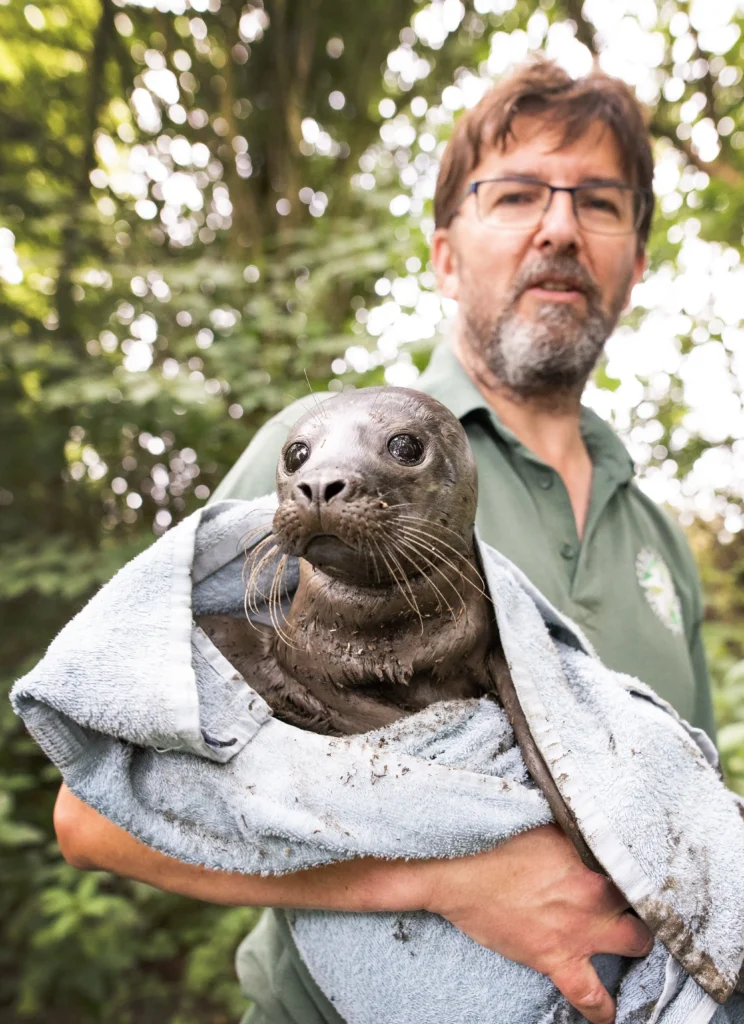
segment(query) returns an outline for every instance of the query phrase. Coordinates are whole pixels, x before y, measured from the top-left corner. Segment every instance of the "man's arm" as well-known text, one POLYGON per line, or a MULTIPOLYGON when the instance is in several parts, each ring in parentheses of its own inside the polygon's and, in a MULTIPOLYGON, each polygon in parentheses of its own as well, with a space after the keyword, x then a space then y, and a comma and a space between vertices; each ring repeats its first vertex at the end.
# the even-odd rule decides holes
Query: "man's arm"
POLYGON ((63 784, 55 808, 55 826, 62 854, 70 864, 84 870, 105 869, 184 896, 222 904, 369 912, 425 910, 442 915, 478 943, 548 975, 564 995, 592 1024, 609 1024, 614 1018, 614 1003, 602 985, 589 958, 599 952, 639 957, 650 951, 651 935, 640 921, 627 913, 627 904, 609 880, 584 868, 570 841, 552 824, 520 835, 489 852, 452 860, 390 861, 362 858, 281 876, 255 876, 216 871, 180 862, 150 849, 80 801, 63 784))

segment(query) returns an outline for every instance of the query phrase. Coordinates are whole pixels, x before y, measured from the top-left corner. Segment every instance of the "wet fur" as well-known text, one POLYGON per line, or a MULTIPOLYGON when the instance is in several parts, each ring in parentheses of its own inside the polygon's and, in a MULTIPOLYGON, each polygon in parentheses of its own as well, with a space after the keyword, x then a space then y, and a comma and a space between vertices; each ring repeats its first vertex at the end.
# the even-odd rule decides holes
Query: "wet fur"
POLYGON ((373 388, 336 396, 300 420, 285 444, 277 471, 278 506, 271 534, 255 546, 246 603, 257 609, 255 588, 262 566, 279 557, 277 575, 266 596, 274 629, 227 617, 205 617, 198 621, 225 655, 272 707, 276 716, 300 728, 332 735, 360 733, 379 728, 437 701, 494 695, 504 704, 530 774, 544 793, 557 820, 590 870, 602 870, 587 846, 534 741, 518 699, 478 567, 473 538, 477 493, 477 471, 462 425, 444 406, 422 393, 395 388, 373 388), (411 431, 427 438, 427 458, 415 469, 396 466, 385 452, 391 434, 411 431), (291 555, 300 558, 300 582, 285 619, 281 611, 281 576, 291 555), (288 473, 283 460, 288 447, 298 440, 308 445, 312 455, 298 472, 288 473), (302 485, 319 495, 334 481, 345 486, 331 502, 307 501, 302 485), (327 538, 318 550, 310 543, 317 537, 327 538))
POLYGON ((472 530, 477 500, 477 476, 469 446, 459 421, 433 398, 406 389, 376 388, 340 395, 307 414, 294 428, 282 451, 300 439, 313 453, 303 469, 290 475, 281 458, 276 476, 280 501, 270 537, 263 541, 263 549, 300 557, 300 581, 287 616, 275 616, 278 628, 252 627, 243 621, 223 616, 202 617, 198 623, 283 720, 310 730, 335 735, 363 732, 382 726, 439 700, 477 697, 493 690, 487 657, 498 643, 493 616, 476 564, 472 530), (348 545, 350 564, 314 565, 302 557, 309 539, 321 529, 348 545), (403 467, 387 454, 387 439, 396 432, 411 432, 426 439, 426 457, 421 467, 403 467), (347 485, 342 499, 319 512, 302 497, 299 484, 343 478, 347 485), (324 513, 328 522, 314 521, 324 513), (344 443, 329 444, 335 436, 344 443))

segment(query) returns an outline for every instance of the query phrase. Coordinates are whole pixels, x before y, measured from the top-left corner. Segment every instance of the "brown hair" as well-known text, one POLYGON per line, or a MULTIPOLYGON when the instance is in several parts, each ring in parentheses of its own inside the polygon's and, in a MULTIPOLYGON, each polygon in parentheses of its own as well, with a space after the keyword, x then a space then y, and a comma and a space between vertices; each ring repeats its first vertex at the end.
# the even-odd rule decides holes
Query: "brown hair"
POLYGON ((569 145, 583 135, 591 122, 600 121, 609 127, 617 139, 622 161, 622 169, 628 183, 648 190, 647 206, 638 231, 639 250, 643 249, 647 240, 653 213, 653 161, 649 135, 643 110, 630 87, 596 68, 582 78, 574 79, 556 63, 544 57, 537 57, 518 68, 488 91, 478 103, 459 118, 441 161, 434 200, 435 225, 447 228, 454 217, 467 187, 468 176, 479 163, 484 150, 490 147, 505 148, 509 139, 514 138, 513 121, 519 115, 543 117, 562 126, 561 146, 569 145))

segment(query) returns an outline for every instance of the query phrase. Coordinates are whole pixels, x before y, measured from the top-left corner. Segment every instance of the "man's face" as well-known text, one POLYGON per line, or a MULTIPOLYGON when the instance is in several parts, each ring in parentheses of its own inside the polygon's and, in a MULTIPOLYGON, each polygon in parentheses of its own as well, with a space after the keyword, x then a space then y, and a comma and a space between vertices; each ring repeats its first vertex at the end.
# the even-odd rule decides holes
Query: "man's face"
MULTIPOLYGON (((503 384, 518 397, 554 397, 579 394, 645 265, 645 257, 638 253, 636 234, 608 236, 586 232, 577 223, 569 193, 555 193, 546 213, 536 227, 522 230, 495 228, 478 220, 475 195, 467 197, 449 228, 436 231, 431 251, 442 294, 458 301, 457 343, 466 365, 486 376, 489 385, 503 384)), ((592 182, 625 180, 615 135, 600 122, 591 123, 583 137, 560 149, 561 131, 537 117, 516 117, 513 136, 505 150, 489 149, 469 177, 469 181, 518 175, 544 181, 555 186, 572 186, 592 182)))

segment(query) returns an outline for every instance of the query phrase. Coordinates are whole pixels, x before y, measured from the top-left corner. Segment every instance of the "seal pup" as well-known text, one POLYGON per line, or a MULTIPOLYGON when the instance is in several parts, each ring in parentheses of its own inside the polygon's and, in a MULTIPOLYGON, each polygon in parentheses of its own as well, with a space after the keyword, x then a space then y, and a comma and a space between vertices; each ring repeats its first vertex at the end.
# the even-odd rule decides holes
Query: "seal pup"
POLYGON ((252 564, 246 591, 246 607, 258 613, 258 598, 269 607, 271 627, 228 616, 202 616, 196 621, 281 719, 301 728, 331 735, 346 735, 378 729, 438 701, 492 696, 503 703, 528 770, 587 867, 601 872, 537 747, 520 706, 479 569, 474 537, 478 474, 463 426, 440 402, 418 391, 393 387, 378 387, 345 392, 320 404, 297 421, 282 449, 277 468, 278 507, 270 531, 250 552, 252 564), (299 560, 299 583, 286 615, 283 610, 282 577, 292 556, 299 560), (270 581, 267 594, 258 583, 268 566, 270 581))
POLYGON ((466 435, 457 418, 435 399, 412 389, 377 387, 345 392, 323 402, 298 420, 283 447, 277 467, 278 506, 270 534, 254 548, 245 602, 257 610, 258 598, 270 606, 272 629, 225 616, 205 616, 197 622, 272 707, 276 716, 303 728, 334 735, 365 732, 383 726, 439 700, 478 697, 493 690, 487 659, 498 643, 493 614, 478 569, 473 533, 477 500, 477 472, 466 435), (299 558, 299 583, 286 616, 280 609, 281 575, 291 555, 299 558), (256 594, 258 575, 273 558, 277 567, 267 593, 256 594))

